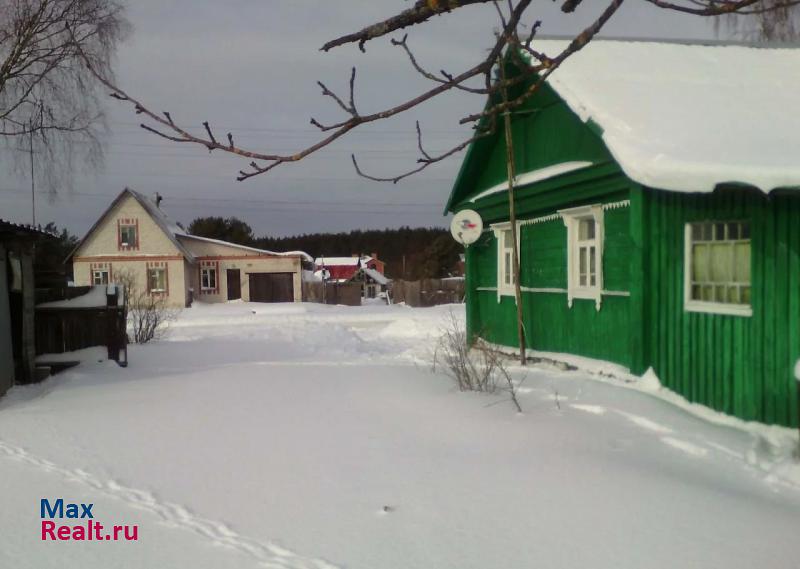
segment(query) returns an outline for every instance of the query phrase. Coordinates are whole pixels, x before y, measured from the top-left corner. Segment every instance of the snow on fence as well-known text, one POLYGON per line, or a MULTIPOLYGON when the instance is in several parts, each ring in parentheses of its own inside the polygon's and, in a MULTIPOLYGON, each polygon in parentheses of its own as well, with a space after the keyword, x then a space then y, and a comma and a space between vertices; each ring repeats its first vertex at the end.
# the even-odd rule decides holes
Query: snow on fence
POLYGON ((393 280, 391 286, 391 297, 393 303, 403 303, 415 307, 427 307, 444 304, 459 303, 464 301, 465 285, 463 278, 447 278, 445 279, 424 279, 416 281, 393 280))
POLYGON ((47 354, 63 354, 97 346, 107 347, 108 358, 122 365, 127 365, 127 306, 121 288, 111 285, 42 289, 36 290, 37 298, 35 321, 36 356, 47 354))

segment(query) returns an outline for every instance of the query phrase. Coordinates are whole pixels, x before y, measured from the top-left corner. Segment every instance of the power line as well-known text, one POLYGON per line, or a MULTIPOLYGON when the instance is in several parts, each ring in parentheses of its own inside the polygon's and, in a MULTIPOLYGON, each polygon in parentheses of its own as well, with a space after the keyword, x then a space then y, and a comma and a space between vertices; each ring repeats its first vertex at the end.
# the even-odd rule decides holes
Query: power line
MULTIPOLYGON (((165 202, 223 202, 227 204, 234 204, 264 206, 309 206, 326 206, 335 207, 339 206, 360 207, 376 207, 409 208, 415 207, 426 208, 441 208, 441 202, 403 202, 341 201, 291 200, 269 199, 227 198, 221 198, 198 196, 167 196, 165 202)), ((98 193, 74 191, 64 194, 68 196, 75 195, 85 197, 102 199, 108 201, 114 199, 113 195, 98 193)), ((12 193, 22 196, 24 190, 8 188, 0 188, 0 193, 12 193)), ((35 193, 51 195, 47 190, 40 190, 35 193)))

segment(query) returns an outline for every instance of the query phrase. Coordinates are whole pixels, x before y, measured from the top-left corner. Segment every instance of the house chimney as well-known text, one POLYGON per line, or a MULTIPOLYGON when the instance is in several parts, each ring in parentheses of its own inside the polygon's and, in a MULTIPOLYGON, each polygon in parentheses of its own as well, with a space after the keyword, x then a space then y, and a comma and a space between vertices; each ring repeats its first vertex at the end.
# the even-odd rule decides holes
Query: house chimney
POLYGON ((163 199, 163 197, 157 192, 155 192, 154 195, 154 201, 158 209, 159 208, 160 210, 160 204, 163 199))

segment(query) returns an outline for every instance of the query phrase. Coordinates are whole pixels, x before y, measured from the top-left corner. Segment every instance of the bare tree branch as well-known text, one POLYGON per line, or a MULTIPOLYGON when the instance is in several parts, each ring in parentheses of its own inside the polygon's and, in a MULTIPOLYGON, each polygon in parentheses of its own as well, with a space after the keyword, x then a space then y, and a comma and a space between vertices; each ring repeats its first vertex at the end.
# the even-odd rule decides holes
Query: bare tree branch
MULTIPOLYGON (((19 146, 19 137, 33 137, 34 154, 41 156, 36 162, 38 172, 50 189, 69 182, 72 169, 77 159, 93 164, 103 158, 100 137, 105 127, 103 108, 97 92, 98 84, 83 65, 83 59, 88 59, 107 76, 111 77, 110 61, 128 28, 121 5, 115 0, 0 0, 0 138, 13 152, 19 146)), ((11 152, 16 163, 28 164, 28 153, 11 152)))
MULTIPOLYGON (((360 126, 397 116, 450 91, 457 90, 490 98, 483 111, 463 117, 459 124, 478 123, 472 136, 436 155, 429 154, 423 147, 421 129, 417 123, 417 145, 420 155, 414 168, 402 174, 387 177, 365 174, 354 155, 352 161, 357 174, 371 180, 397 182, 455 154, 473 142, 494 132, 496 117, 518 108, 533 96, 566 59, 585 47, 617 12, 625 0, 608 0, 605 8, 596 20, 575 36, 559 54, 547 54, 535 48, 535 38, 542 25, 540 20, 534 21, 522 40, 523 19, 531 7, 531 0, 416 0, 411 7, 391 17, 330 41, 321 47, 323 51, 348 44, 357 44, 363 52, 366 43, 405 28, 425 23, 435 16, 442 16, 465 7, 490 3, 496 8, 501 27, 484 59, 458 74, 442 70, 435 74, 422 66, 410 47, 406 35, 390 42, 404 51, 413 69, 434 84, 429 89, 401 103, 363 116, 356 107, 356 67, 351 70, 348 96, 340 96, 319 80, 323 96, 332 99, 345 116, 337 122, 325 124, 312 117, 309 122, 324 134, 318 141, 292 154, 272 153, 243 148, 236 144, 232 133, 227 133, 227 144, 216 139, 207 120, 202 123, 206 134, 200 135, 174 121, 168 112, 156 113, 118 87, 87 56, 87 67, 97 80, 108 88, 112 97, 132 105, 136 113, 145 115, 150 124, 141 124, 142 128, 172 142, 201 145, 210 151, 216 150, 250 159, 249 168, 240 170, 237 180, 241 181, 265 173, 282 164, 299 161, 336 141, 360 126), (501 81, 492 75, 500 57, 508 57, 519 69, 519 73, 501 81), (527 85, 505 101, 499 99, 496 93, 521 84, 527 85), (475 85, 480 79, 483 86, 475 85)), ((763 10, 768 1, 772 9, 800 4, 800 0, 642 0, 659 8, 706 17, 763 10)), ((557 0, 563 13, 573 14, 588 5, 580 0, 557 0)))

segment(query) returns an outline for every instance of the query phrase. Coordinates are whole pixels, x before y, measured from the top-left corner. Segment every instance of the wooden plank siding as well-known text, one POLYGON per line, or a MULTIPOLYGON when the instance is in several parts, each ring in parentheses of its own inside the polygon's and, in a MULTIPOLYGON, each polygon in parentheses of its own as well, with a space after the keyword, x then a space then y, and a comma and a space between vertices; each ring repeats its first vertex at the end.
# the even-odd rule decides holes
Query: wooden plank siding
POLYGON ((796 426, 798 418, 793 367, 800 354, 800 210, 800 196, 792 194, 766 196, 761 192, 726 188, 710 194, 684 194, 645 189, 642 195, 647 210, 646 239, 647 247, 645 290, 645 354, 633 371, 642 373, 649 363, 666 386, 693 401, 745 419, 796 426), (752 317, 692 312, 684 310, 684 227, 689 221, 719 221, 750 220, 751 226, 752 317))
MULTIPOLYGON (((601 310, 597 311, 594 300, 575 299, 571 308, 567 300, 567 230, 561 217, 537 223, 522 225, 520 235, 520 256, 521 286, 530 289, 551 289, 547 291, 524 290, 522 295, 527 347, 540 351, 565 352, 615 362, 630 368, 632 362, 632 352, 629 306, 630 300, 627 296, 603 296, 601 310)), ((516 328, 516 310, 513 296, 497 297, 497 242, 492 232, 487 231, 478 242, 468 248, 468 294, 473 299, 468 302, 468 331, 500 345, 513 346, 518 344, 516 328)), ((562 195, 559 209, 589 203, 615 203, 629 198, 626 178, 615 174, 606 181, 578 173, 561 177, 561 187, 550 185, 551 192, 544 191, 538 184, 536 191, 520 190, 520 220, 556 213, 552 201, 559 199, 553 193, 562 195), (579 196, 582 200, 565 204, 563 195, 579 196)), ((630 237, 629 208, 621 208, 605 210, 605 252, 603 258, 604 289, 619 293, 630 293, 630 261, 633 251, 633 243, 630 237)), ((479 209, 482 215, 490 216, 495 206, 479 209)))
MULTIPOLYGON (((580 120, 547 84, 512 116, 517 170, 520 175, 567 162, 589 162, 593 165, 518 188, 515 203, 519 220, 543 217, 576 206, 629 200, 629 207, 604 211, 603 290, 629 293, 629 296, 604 296, 598 312, 592 300, 576 299, 571 309, 567 304, 567 232, 561 218, 523 226, 520 233, 521 286, 522 298, 528 348, 574 354, 619 363, 639 375, 652 366, 665 386, 693 401, 742 418, 793 426, 798 424, 798 407, 792 370, 800 352, 800 192, 773 192, 768 196, 756 190, 730 186, 710 194, 677 193, 642 187, 625 175, 604 144, 598 125, 580 120), (752 317, 690 312, 684 308, 685 224, 692 221, 751 221, 751 293, 752 317)), ((509 220, 507 192, 501 191, 473 201, 474 197, 506 180, 506 144, 499 131, 471 144, 448 200, 447 210, 475 209, 482 216, 487 232, 466 250, 467 325, 469 333, 506 346, 517 347, 516 314, 513 296, 497 297, 497 243, 489 226, 509 220)))

